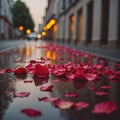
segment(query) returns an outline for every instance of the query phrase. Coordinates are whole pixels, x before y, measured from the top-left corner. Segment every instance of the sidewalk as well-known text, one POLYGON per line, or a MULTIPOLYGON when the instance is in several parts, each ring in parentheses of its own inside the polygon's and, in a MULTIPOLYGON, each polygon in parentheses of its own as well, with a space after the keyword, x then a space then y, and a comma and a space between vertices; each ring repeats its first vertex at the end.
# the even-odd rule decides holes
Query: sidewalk
POLYGON ((72 48, 77 50, 85 52, 91 54, 96 55, 103 58, 109 59, 116 62, 120 62, 120 50, 110 50, 102 48, 98 48, 86 46, 78 45, 69 45, 58 43, 59 44, 72 48))

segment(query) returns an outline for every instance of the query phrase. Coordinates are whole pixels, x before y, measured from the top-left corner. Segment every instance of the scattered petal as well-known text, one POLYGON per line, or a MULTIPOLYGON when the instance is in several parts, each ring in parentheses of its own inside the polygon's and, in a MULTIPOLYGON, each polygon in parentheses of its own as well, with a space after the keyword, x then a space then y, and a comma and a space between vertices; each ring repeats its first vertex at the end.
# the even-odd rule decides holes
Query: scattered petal
POLYGON ((34 117, 41 116, 42 115, 41 111, 36 110, 31 108, 26 108, 28 109, 23 109, 20 111, 30 117, 34 117))
POLYGON ((29 83, 33 82, 33 80, 24 80, 24 83, 29 83))
POLYGON ((110 89, 112 87, 108 85, 109 86, 101 86, 102 89, 110 89))
POLYGON ((52 88, 53 90, 53 85, 52 85, 45 87, 46 86, 41 86, 40 89, 42 91, 48 91, 53 92, 52 88))
POLYGON ((53 103, 55 103, 55 107, 56 107, 60 109, 67 109, 71 108, 74 104, 74 102, 61 100, 56 101, 53 103))
POLYGON ((15 71, 14 70, 10 68, 7 68, 6 71, 7 73, 11 73, 15 71))
POLYGON ((15 76, 16 75, 21 74, 27 74, 27 72, 25 68, 18 68, 18 69, 14 71, 15 76))
POLYGON ((88 88, 91 90, 97 90, 97 87, 96 86, 92 86, 88 88))
POLYGON ((53 102, 59 100, 59 98, 54 98, 42 97, 43 98, 38 98, 39 101, 49 102, 53 102))
POLYGON ((89 105, 89 103, 81 101, 79 102, 78 102, 73 105, 73 109, 77 110, 81 110, 88 107, 89 105))
POLYGON ((92 81, 97 79, 98 77, 98 75, 96 74, 88 73, 87 75, 86 73, 86 78, 88 81, 92 81))
POLYGON ((108 93, 106 92, 105 92, 100 91, 96 92, 96 95, 100 96, 104 95, 108 95, 108 93))
POLYGON ((30 95, 30 92, 22 92, 18 93, 14 93, 14 97, 18 97, 22 98, 27 97, 30 95))
POLYGON ((117 106, 115 102, 102 102, 97 104, 96 104, 93 109, 92 112, 92 113, 99 114, 109 114, 113 112, 117 109, 117 106))
POLYGON ((4 74, 6 71, 6 69, 0 69, 0 74, 4 74))
POLYGON ((38 77, 40 78, 44 78, 48 77, 49 73, 48 69, 44 66, 39 65, 41 64, 36 64, 38 65, 35 65, 35 68, 33 74, 38 77))
POLYGON ((80 95, 76 93, 68 93, 64 95, 66 96, 64 97, 78 97, 80 95))

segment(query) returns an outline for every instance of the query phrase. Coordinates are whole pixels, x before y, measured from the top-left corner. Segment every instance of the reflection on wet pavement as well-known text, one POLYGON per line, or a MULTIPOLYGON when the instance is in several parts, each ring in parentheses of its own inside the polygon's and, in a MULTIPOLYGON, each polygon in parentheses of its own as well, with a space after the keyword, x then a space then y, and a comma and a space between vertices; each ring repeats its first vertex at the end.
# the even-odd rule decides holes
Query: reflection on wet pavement
MULTIPOLYGON (((15 48, 9 51, 3 52, 5 53, 0 53, 0 120, 15 120, 13 119, 22 120, 30 120, 29 115, 22 114, 21 110, 28 108, 31 108, 42 112, 42 115, 38 116, 34 113, 32 118, 30 119, 43 120, 73 120, 114 120, 112 119, 120 120, 120 99, 119 95, 120 87, 120 81, 110 81, 104 76, 101 77, 99 81, 95 82, 91 81, 86 81, 70 80, 63 76, 57 77, 51 74, 46 78, 39 78, 31 74, 24 74, 19 76, 15 76, 13 72, 7 73, 3 71, 8 68, 16 70, 15 69, 28 66, 31 62, 34 66, 34 64, 39 63, 42 65, 46 65, 49 69, 50 73, 52 73, 54 66, 69 63, 77 64, 81 63, 84 64, 84 69, 88 69, 88 65, 93 65, 104 61, 104 66, 108 66, 112 70, 120 71, 119 66, 118 68, 114 67, 116 63, 113 61, 105 60, 96 56, 89 55, 84 53, 80 53, 71 49, 70 48, 68 52, 64 47, 60 46, 60 48, 42 41, 26 41, 26 45, 19 48, 15 48), (65 101, 77 102, 82 101, 89 103, 88 107, 81 110, 75 110, 70 108, 68 109, 60 109, 56 108, 54 102, 49 102, 41 101, 37 98, 45 98, 43 97, 52 98, 58 98, 65 101), (112 112, 111 114, 93 114, 92 111, 95 104, 99 103, 104 101, 115 101, 117 105, 117 110, 112 112), (30 96, 21 98, 19 97, 14 97, 15 92, 16 94, 22 92, 30 92, 30 96), (53 85, 53 91, 43 91, 39 89, 44 86, 47 90, 50 85, 53 85), (74 98, 74 94, 78 94, 78 96, 74 98), (67 93, 68 97, 65 97, 67 93)), ((30 73, 33 70, 29 70, 30 73)), ((101 72, 103 71, 98 71, 101 72)))

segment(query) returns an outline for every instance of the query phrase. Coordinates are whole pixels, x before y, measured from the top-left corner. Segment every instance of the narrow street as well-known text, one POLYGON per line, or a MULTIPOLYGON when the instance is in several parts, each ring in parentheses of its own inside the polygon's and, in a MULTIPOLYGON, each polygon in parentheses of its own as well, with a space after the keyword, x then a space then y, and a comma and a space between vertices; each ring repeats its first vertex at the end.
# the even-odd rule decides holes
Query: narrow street
POLYGON ((35 41, 34 40, 28 41, 24 41, 20 40, 22 41, 2 42, 0 45, 0 120, 29 120, 31 117, 31 120, 94 120, 114 120, 120 120, 120 97, 119 93, 120 89, 120 63, 106 59, 90 54, 72 49, 64 46, 46 42, 41 40, 35 41), (99 114, 103 113, 103 115, 99 114))

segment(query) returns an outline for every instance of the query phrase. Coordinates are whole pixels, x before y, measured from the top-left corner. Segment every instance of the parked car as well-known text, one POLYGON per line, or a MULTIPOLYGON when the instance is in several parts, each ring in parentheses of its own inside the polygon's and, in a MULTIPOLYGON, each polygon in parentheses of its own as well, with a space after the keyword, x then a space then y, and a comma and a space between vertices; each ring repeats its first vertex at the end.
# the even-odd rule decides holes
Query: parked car
POLYGON ((28 35, 27 34, 27 39, 30 40, 37 40, 38 38, 37 37, 37 33, 33 32, 31 33, 28 35))

